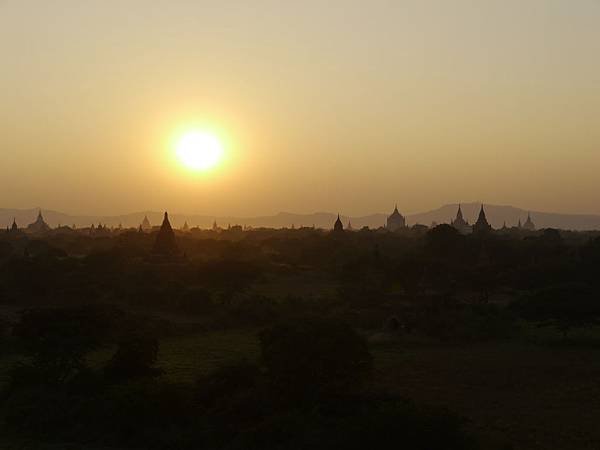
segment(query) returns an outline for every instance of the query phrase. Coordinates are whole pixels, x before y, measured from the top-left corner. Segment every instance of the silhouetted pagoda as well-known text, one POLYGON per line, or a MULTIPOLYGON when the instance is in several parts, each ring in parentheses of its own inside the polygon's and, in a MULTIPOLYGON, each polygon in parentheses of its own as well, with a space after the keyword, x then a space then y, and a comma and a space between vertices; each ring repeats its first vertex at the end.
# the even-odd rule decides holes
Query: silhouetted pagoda
POLYGON ((153 254, 164 256, 173 256, 178 254, 179 250, 176 243, 175 235, 168 218, 168 213, 165 211, 163 222, 158 233, 153 249, 153 254))
POLYGON ((491 225, 488 222, 485 213, 483 204, 482 203, 478 218, 476 222, 473 226, 473 232, 478 234, 489 233, 492 229, 491 225))
POLYGON ((146 215, 145 216, 140 226, 141 230, 144 232, 148 232, 152 230, 152 226, 149 221, 146 215))
POLYGON ((395 205, 395 208, 391 215, 387 218, 386 229, 393 232, 401 229, 406 228, 406 221, 404 217, 400 214, 398 210, 397 205, 395 205))
POLYGON ((535 231, 536 227, 531 218, 530 213, 528 213, 527 219, 525 223, 522 226, 522 228, 528 231, 535 231))
POLYGON ((44 221, 41 210, 39 210, 38 215, 36 221, 28 225, 26 229, 26 232, 36 234, 45 233, 51 230, 50 226, 44 221))
POLYGON ((185 221, 183 226, 181 230, 184 232, 188 232, 190 229, 188 224, 187 221, 185 221))
POLYGON ((455 220, 451 221, 451 226, 453 227, 462 234, 469 234, 473 231, 467 220, 464 219, 461 208, 461 205, 459 204, 455 220))
POLYGON ((13 222, 11 228, 10 227, 10 232, 15 233, 19 231, 18 226, 16 222, 16 218, 13 218, 13 222))
POLYGON ((338 213, 337 219, 334 224, 333 231, 338 233, 344 231, 344 228, 339 214, 338 213))

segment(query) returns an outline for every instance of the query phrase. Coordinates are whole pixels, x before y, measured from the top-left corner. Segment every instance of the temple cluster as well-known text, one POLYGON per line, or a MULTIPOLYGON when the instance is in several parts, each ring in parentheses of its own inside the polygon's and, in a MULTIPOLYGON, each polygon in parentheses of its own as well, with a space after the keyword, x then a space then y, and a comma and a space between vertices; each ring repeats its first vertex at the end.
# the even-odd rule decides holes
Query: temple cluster
MULTIPOLYGON (((450 221, 450 225, 462 234, 484 234, 494 231, 487 219, 483 203, 482 204, 477 218, 473 226, 464 218, 461 206, 459 204, 455 219, 450 221)), ((392 213, 387 217, 386 224, 380 230, 384 231, 395 232, 408 229, 406 218, 399 212, 397 204, 392 213)), ((524 224, 519 218, 518 224, 513 229, 528 231, 535 231, 536 227, 529 213, 524 224)), ((340 232, 344 231, 343 224, 338 213, 337 219, 334 224, 333 229, 334 232, 340 232)), ((503 227, 498 230, 503 232, 511 230, 504 221, 503 227)), ((346 231, 351 231, 351 225, 349 221, 346 231)), ((423 225, 415 224, 416 227, 423 227, 423 225)), ((432 227, 436 226, 436 223, 431 223, 432 227)))

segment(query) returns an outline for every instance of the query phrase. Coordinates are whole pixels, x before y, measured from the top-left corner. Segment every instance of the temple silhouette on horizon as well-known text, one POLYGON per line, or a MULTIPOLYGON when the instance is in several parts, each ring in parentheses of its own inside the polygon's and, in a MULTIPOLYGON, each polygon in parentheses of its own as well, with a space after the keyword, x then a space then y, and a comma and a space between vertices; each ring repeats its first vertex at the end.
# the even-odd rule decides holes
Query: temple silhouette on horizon
MULTIPOLYGON (((136 227, 124 227, 120 222, 118 227, 110 226, 102 222, 85 227, 68 226, 59 224, 54 229, 46 222, 41 209, 38 209, 35 221, 23 227, 19 227, 16 217, 12 217, 12 223, 9 221, 5 229, 6 233, 31 235, 84 233, 98 237, 122 233, 136 229, 136 227)), ((447 223, 463 235, 474 233, 487 233, 494 230, 486 215, 485 207, 482 203, 475 221, 471 223, 466 217, 460 202, 456 211, 455 218, 439 223, 447 223)), ((162 236, 162 240, 166 242, 169 238, 165 237, 169 232, 187 234, 192 234, 202 230, 199 226, 190 227, 186 219, 183 224, 178 230, 174 231, 169 220, 167 212, 160 226, 153 226, 146 214, 137 228, 138 233, 152 234, 157 233, 162 236)), ((400 212, 396 204, 392 212, 386 219, 383 225, 373 228, 379 232, 396 232, 404 230, 419 228, 420 232, 427 228, 433 228, 438 225, 437 221, 431 222, 430 226, 417 224, 408 225, 406 217, 400 212)), ((528 212, 524 221, 519 216, 516 224, 510 226, 505 219, 502 226, 495 230, 505 234, 519 231, 526 232, 533 232, 537 229, 530 212, 528 212)), ((361 224, 354 228, 349 217, 343 217, 347 224, 343 224, 341 214, 338 214, 331 229, 335 232, 369 230, 369 226, 361 224)), ((225 230, 218 226, 216 218, 209 229, 215 232, 237 232, 249 230, 253 227, 245 226, 228 226, 225 230)), ((494 210, 496 224, 498 221, 498 211, 494 210)), ((298 228, 293 225, 291 229, 305 229, 304 225, 298 228)))
MULTIPOLYGON (((483 204, 482 203, 476 220, 472 226, 469 221, 465 219, 462 210, 461 204, 459 203, 455 219, 450 220, 450 225, 460 233, 464 235, 475 233, 480 235, 488 233, 494 230, 487 218, 483 204)), ((408 228, 405 217, 399 211, 396 204, 393 212, 387 217, 386 224, 380 229, 391 232, 396 232, 408 228)), ((524 225, 519 218, 516 229, 531 232, 537 230, 529 212, 524 225)), ((344 229, 339 213, 333 227, 333 232, 342 232, 344 229)), ((506 232, 512 229, 505 225, 507 224, 504 220, 503 227, 498 230, 506 232)), ((349 221, 346 231, 353 231, 349 221)), ((430 228, 434 228, 438 224, 434 222, 430 228)), ((416 224, 415 226, 423 227, 423 225, 416 224)))
POLYGON ((152 252, 154 255, 167 256, 174 256, 179 254, 179 249, 176 242, 175 234, 170 223, 167 212, 165 212, 162 224, 156 238, 152 252))

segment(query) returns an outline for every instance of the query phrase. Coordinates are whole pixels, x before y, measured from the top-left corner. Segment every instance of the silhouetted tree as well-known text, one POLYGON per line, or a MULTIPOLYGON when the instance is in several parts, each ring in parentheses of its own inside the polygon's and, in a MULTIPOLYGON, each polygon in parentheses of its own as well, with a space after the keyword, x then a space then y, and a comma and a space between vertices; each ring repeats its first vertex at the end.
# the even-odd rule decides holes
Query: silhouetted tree
POLYGON ((313 399, 322 395, 352 391, 358 389, 370 374, 372 363, 366 340, 347 325, 334 320, 318 319, 314 318, 285 322, 262 331, 259 336, 260 340, 262 360, 267 370, 267 374, 271 385, 279 395, 287 398, 304 399, 313 399))
POLYGON ((427 248, 433 255, 448 258, 456 257, 460 255, 462 245, 464 245, 464 236, 459 233, 455 228, 447 224, 441 224, 428 231, 426 235, 426 242, 427 248))
POLYGON ((537 322, 541 326, 551 326, 561 331, 565 339, 571 329, 600 324, 600 303, 597 297, 588 286, 580 284, 567 284, 548 287, 532 294, 514 303, 511 307, 519 312, 525 319, 537 322))
POLYGON ((63 382, 86 367, 84 357, 91 351, 99 348, 107 332, 108 324, 105 316, 97 313, 93 308, 78 308, 60 308, 34 309, 25 311, 13 331, 15 336, 19 338, 26 353, 31 359, 31 365, 48 381, 63 382))
POLYGON ((163 371, 154 367, 158 356, 159 344, 156 338, 149 336, 142 336, 133 334, 122 339, 116 352, 106 366, 105 372, 108 377, 115 380, 126 380, 138 378, 159 376, 163 371))

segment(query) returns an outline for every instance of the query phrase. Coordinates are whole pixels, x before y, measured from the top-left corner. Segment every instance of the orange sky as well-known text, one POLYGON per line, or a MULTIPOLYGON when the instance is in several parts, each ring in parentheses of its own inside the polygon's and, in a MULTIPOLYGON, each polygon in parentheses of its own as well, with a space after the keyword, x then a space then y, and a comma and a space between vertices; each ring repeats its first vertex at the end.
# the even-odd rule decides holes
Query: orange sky
POLYGON ((185 1, 107 0, 103 2, 0 0, 0 150, 3 184, 0 207, 45 207, 76 213, 114 214, 146 209, 225 215, 257 215, 281 211, 308 212, 324 210, 354 215, 390 210, 396 201, 403 212, 421 211, 449 202, 480 200, 537 210, 600 213, 600 147, 600 2, 594 0, 412 1, 185 1), (205 173, 188 172, 175 160, 172 141, 179 132, 200 127, 221 136, 227 156, 218 169, 205 173))

